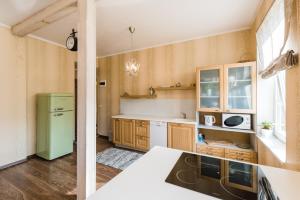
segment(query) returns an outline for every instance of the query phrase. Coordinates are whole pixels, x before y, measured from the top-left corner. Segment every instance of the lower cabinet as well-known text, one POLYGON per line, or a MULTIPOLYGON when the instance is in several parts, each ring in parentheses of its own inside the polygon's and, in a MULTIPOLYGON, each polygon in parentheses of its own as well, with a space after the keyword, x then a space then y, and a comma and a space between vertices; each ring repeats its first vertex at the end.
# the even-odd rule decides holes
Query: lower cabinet
POLYGON ((122 143, 121 136, 121 120, 119 119, 113 119, 113 143, 116 144, 120 144, 122 143))
MULTIPOLYGON (((142 151, 148 151, 150 148, 150 122, 146 120, 117 119, 113 119, 113 143, 119 146, 137 150, 142 151)), ((172 148, 191 152, 195 151, 195 126, 190 124, 176 123, 168 123, 168 147, 172 148)))
POLYGON ((150 141, 149 136, 150 125, 149 121, 142 120, 120 119, 113 119, 113 143, 120 146, 138 150, 141 151, 148 151, 150 144, 149 146, 150 141))
POLYGON ((137 135, 136 134, 135 143, 135 148, 138 150, 144 151, 148 151, 149 149, 149 138, 137 135))
POLYGON ((191 151, 191 152, 195 151, 195 127, 194 125, 178 123, 168 123, 168 147, 171 148, 187 151, 191 151))
POLYGON ((253 163, 257 163, 257 153, 253 151, 240 150, 230 149, 225 149, 225 158, 241 161, 249 162, 253 163))
POLYGON ((213 156, 224 157, 225 155, 225 149, 221 147, 207 146, 209 145, 204 144, 202 145, 197 145, 196 152, 198 153, 205 154, 213 156))
POLYGON ((227 158, 229 159, 241 161, 253 163, 257 163, 257 154, 255 151, 251 150, 233 149, 224 147, 207 145, 208 144, 197 144, 196 152, 202 154, 204 154, 212 156, 217 156, 223 158, 227 158))
POLYGON ((122 118, 121 123, 121 144, 128 147, 134 148, 135 146, 135 137, 134 124, 134 120, 129 120, 125 119, 123 120, 122 118))
POLYGON ((142 151, 147 151, 149 150, 150 142, 149 134, 150 130, 150 125, 149 121, 141 120, 136 120, 135 123, 135 148, 142 151))

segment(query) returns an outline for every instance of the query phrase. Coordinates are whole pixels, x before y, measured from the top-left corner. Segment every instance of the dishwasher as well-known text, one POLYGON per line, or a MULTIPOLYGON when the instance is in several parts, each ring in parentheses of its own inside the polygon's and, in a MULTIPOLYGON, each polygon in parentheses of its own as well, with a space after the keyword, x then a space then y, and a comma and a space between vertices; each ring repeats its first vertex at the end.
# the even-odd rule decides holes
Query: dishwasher
POLYGON ((157 121, 150 121, 150 148, 155 147, 153 146, 158 146, 167 147, 167 122, 157 121))

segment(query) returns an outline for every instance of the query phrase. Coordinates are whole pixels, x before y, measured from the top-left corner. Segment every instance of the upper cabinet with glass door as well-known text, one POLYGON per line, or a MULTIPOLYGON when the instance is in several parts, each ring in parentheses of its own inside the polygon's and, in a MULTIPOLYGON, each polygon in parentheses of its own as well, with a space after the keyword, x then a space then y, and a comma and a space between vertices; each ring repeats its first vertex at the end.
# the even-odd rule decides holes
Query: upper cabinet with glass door
POLYGON ((255 62, 249 62, 245 63, 240 63, 234 64, 224 65, 224 112, 241 113, 255 113, 256 109, 255 98, 256 100, 256 66, 255 62))
POLYGON ((197 111, 215 112, 219 112, 222 110, 223 106, 222 88, 223 76, 223 67, 222 65, 220 66, 216 66, 201 68, 197 68, 197 111))

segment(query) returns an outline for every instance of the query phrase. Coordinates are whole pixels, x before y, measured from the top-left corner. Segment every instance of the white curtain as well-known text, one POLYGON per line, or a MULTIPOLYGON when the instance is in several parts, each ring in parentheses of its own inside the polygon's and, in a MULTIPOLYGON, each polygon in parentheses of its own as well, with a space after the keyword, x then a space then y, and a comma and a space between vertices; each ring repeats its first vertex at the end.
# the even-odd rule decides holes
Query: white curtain
POLYGON ((258 62, 259 69, 262 76, 262 78, 268 78, 277 74, 279 71, 286 70, 296 65, 297 61, 294 51, 290 50, 283 54, 287 40, 289 35, 291 19, 292 15, 292 10, 293 0, 275 0, 274 4, 266 16, 258 31, 256 35, 257 40, 258 62))

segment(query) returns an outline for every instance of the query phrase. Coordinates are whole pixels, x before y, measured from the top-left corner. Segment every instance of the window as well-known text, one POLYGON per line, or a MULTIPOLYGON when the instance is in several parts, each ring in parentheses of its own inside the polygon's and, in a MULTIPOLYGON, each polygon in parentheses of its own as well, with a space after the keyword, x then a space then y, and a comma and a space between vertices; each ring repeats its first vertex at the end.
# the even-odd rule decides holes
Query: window
POLYGON ((285 88, 285 71, 283 71, 276 75, 275 80, 275 90, 274 95, 275 93, 274 117, 275 121, 274 122, 274 133, 277 138, 284 142, 286 141, 286 112, 285 95, 286 97, 285 88))
MULTIPOLYGON (((261 71, 268 67, 268 66, 273 60, 279 56, 282 47, 284 42, 285 26, 284 4, 284 0, 276 0, 265 18, 263 22, 258 30, 256 35, 257 39, 258 63, 259 71, 261 71)), ((274 84, 274 91, 271 92, 274 96, 273 106, 274 108, 273 117, 272 121, 274 121, 274 135, 279 139, 284 142, 286 137, 286 109, 285 96, 286 98, 285 88, 286 84, 285 79, 285 72, 283 71, 271 78, 274 84)), ((264 120, 271 121, 270 119, 266 119, 264 120)), ((269 101, 266 98, 265 101, 269 101)))

